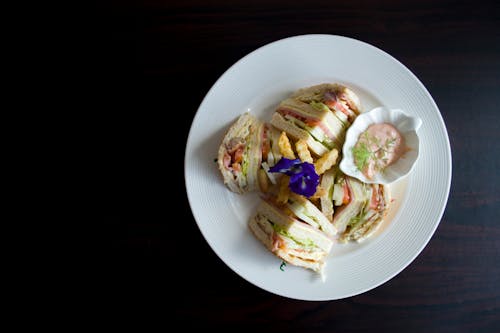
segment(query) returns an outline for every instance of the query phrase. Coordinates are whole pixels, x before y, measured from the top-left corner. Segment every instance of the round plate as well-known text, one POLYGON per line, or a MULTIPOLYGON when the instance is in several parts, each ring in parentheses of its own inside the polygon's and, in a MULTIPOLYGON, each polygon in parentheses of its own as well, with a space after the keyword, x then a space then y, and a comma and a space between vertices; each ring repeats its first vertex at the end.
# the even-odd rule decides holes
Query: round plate
POLYGON ((258 49, 244 57, 226 71, 211 88, 202 102, 192 123, 185 152, 185 179, 188 199, 198 227, 213 250, 232 270, 251 283, 267 291, 290 298, 306 300, 334 300, 359 294, 380 285, 396 275, 414 260, 428 242, 439 224, 447 202, 451 181, 451 153, 446 128, 437 106, 423 84, 403 65, 384 51, 358 40, 332 35, 302 35, 273 42, 258 49), (422 119, 419 159, 409 177, 390 185, 394 200, 383 225, 373 237, 360 244, 335 245, 327 261, 325 282, 311 271, 289 265, 280 271, 281 261, 266 249, 250 232, 247 223, 258 203, 258 194, 239 195, 231 192, 225 187, 214 160, 223 137, 230 125, 244 112, 248 111, 265 121, 270 121, 272 113, 279 102, 297 89, 325 82, 345 84, 358 94, 366 111, 378 106, 399 108, 422 119))

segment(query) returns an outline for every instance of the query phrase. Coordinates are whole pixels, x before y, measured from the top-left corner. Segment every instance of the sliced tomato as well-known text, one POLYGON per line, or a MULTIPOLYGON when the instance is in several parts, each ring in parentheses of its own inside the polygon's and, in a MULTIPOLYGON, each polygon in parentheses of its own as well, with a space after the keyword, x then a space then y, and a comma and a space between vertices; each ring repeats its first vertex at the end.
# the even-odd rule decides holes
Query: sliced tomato
POLYGON ((232 169, 235 171, 240 172, 241 170, 241 164, 235 162, 235 163, 232 164, 232 169))
POLYGON ((310 127, 314 127, 318 126, 325 134, 325 135, 331 139, 335 139, 335 137, 331 131, 329 129, 320 119, 312 118, 307 118, 291 110, 283 108, 281 108, 277 111, 284 116, 289 115, 301 121, 310 127))
POLYGON ((262 157, 263 161, 267 160, 268 156, 268 154, 270 150, 271 149, 269 140, 265 140, 262 145, 262 157))
POLYGON ((285 244, 279 235, 275 232, 273 232, 272 238, 273 244, 272 242, 273 247, 272 248, 272 252, 274 252, 278 250, 279 249, 285 249, 285 244))
POLYGON ((237 163, 241 163, 241 162, 243 159, 243 147, 239 147, 239 148, 235 150, 233 160, 233 162, 237 163))
POLYGON ((349 188, 347 184, 347 181, 345 181, 343 185, 343 190, 344 194, 343 199, 343 204, 346 204, 350 202, 350 193, 349 188))
POLYGON ((294 110, 283 107, 281 107, 276 111, 279 113, 284 116, 289 115, 304 122, 306 122, 310 119, 301 115, 294 111, 294 110))
POLYGON ((344 114, 349 118, 347 119, 352 119, 352 115, 340 102, 336 101, 334 101, 333 104, 333 108, 338 111, 342 112, 344 114))
POLYGON ((262 156, 262 160, 267 160, 268 154, 271 148, 270 145, 270 141, 268 138, 268 132, 269 130, 266 123, 262 132, 262 139, 261 137, 262 144, 261 148, 262 156))

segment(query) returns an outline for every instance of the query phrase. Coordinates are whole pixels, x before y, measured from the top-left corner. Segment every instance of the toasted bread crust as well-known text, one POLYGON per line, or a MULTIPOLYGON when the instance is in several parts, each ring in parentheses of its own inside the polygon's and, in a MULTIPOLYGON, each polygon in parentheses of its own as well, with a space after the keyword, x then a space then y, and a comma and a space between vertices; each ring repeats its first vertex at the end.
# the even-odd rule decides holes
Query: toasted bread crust
POLYGON ((314 100, 318 100, 319 96, 326 91, 332 91, 343 100, 345 101, 351 110, 358 114, 362 111, 362 106, 359 97, 349 88, 343 85, 334 83, 325 83, 299 89, 291 95, 291 98, 297 99, 301 101, 308 102, 314 100))
MULTIPOLYGON (((259 139, 258 135, 263 125, 263 123, 249 113, 244 113, 232 124, 226 133, 219 147, 217 161, 219 170, 222 176, 225 185, 232 191, 240 194, 257 189, 257 178, 256 173, 260 165, 256 166, 252 164, 247 172, 250 176, 246 176, 239 172, 226 167, 225 160, 229 154, 228 151, 235 142, 243 142, 246 144, 253 142, 259 144, 260 139, 259 139)), ((253 147, 255 148, 260 149, 260 147, 253 147)))

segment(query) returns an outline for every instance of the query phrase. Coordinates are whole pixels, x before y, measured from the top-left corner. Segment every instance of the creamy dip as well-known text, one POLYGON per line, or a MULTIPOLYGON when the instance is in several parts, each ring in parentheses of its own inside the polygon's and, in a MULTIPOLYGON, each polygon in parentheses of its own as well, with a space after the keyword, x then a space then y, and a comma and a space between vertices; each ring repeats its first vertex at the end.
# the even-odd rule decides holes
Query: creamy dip
POLYGON ((404 139, 400 132, 392 125, 388 123, 371 124, 359 137, 357 142, 352 150, 355 163, 357 167, 367 178, 372 179, 377 173, 382 171, 388 166, 396 162, 407 150, 404 139))

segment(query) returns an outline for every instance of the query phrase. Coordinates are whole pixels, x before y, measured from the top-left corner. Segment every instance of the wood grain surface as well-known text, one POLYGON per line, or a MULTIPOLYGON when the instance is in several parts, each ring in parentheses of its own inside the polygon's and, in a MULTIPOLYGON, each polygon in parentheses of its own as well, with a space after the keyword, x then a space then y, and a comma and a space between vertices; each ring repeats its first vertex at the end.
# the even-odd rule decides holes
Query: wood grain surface
POLYGON ((500 332, 500 10, 496 1, 275 1, 146 0, 101 2, 94 7, 88 22, 90 32, 88 58, 92 65, 88 104, 99 118, 89 129, 92 139, 96 185, 93 203, 102 221, 93 231, 100 239, 92 282, 95 307, 93 315, 114 325, 135 325, 144 332, 155 322, 163 332, 178 324, 184 329, 321 332, 500 332), (221 74, 239 59, 259 47, 285 37, 309 33, 337 34, 362 40, 386 51, 407 66, 423 83, 436 101, 446 124, 452 149, 453 173, 451 190, 446 210, 437 231, 420 255, 398 275, 379 287, 360 295, 336 301, 312 302, 293 300, 271 294, 252 285, 232 271, 216 256, 202 236, 191 213, 184 186, 184 151, 191 122, 202 99, 221 74))

